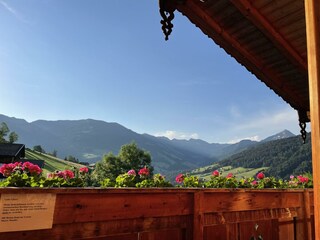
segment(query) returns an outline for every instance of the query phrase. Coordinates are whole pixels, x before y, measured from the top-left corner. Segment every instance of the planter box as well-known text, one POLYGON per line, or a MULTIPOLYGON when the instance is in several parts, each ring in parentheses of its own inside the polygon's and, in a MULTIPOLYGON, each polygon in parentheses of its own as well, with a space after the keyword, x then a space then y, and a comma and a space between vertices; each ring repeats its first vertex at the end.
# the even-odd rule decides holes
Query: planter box
MULTIPOLYGON (((144 240, 148 239, 157 240, 173 239, 182 240, 200 239, 247 240, 260 237, 271 240, 301 240, 314 239, 313 202, 313 191, 300 189, 296 190, 208 189, 130 189, 68 188, 48 189, 0 188, 0 196, 21 196, 25 195, 33 196, 40 201, 43 196, 51 195, 55 197, 50 229, 35 229, 31 223, 30 230, 10 231, 2 232, 0 222, 0 239, 12 240, 33 239, 77 239, 144 240)), ((50 222, 50 213, 48 217, 39 217, 38 221, 45 221, 50 222)))

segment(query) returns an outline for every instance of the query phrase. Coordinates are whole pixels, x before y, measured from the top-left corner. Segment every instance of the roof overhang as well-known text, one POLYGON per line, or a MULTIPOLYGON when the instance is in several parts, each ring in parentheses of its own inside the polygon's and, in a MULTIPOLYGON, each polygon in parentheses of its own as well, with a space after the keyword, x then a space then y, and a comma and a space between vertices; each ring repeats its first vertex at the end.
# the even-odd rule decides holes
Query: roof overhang
POLYGON ((299 121, 304 123, 310 121, 309 114, 310 108, 309 99, 306 31, 304 0, 283 0, 279 1, 265 0, 261 1, 245 0, 160 0, 160 11, 162 18, 162 27, 167 39, 171 32, 172 28, 173 13, 176 9, 184 15, 218 45, 222 47, 227 53, 233 57, 289 104, 298 111, 299 117, 299 121))

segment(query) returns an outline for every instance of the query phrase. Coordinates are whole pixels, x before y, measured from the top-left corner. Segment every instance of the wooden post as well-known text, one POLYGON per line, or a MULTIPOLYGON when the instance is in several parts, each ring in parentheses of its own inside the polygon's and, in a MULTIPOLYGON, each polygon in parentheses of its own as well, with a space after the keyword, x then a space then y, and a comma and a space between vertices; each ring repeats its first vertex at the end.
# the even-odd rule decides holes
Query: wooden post
POLYGON ((203 213, 202 209, 203 199, 203 191, 195 191, 194 194, 194 212, 193 231, 193 240, 203 240, 204 234, 203 236, 204 231, 203 226, 203 213))
POLYGON ((320 239, 320 49, 320 31, 319 26, 320 0, 305 0, 306 29, 307 37, 308 68, 309 84, 310 105, 311 125, 312 149, 312 163, 313 169, 314 191, 314 202, 315 224, 315 239, 320 239))

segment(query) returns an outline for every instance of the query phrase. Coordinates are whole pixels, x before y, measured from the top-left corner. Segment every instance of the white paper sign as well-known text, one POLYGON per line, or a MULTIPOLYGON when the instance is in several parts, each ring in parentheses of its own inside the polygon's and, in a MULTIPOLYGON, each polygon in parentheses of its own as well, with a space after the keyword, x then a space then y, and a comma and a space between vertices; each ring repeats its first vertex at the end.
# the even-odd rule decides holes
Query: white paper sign
POLYGON ((52 228, 56 196, 55 194, 1 194, 0 199, 0 232, 5 232, 20 231, 42 229, 48 229, 52 228))

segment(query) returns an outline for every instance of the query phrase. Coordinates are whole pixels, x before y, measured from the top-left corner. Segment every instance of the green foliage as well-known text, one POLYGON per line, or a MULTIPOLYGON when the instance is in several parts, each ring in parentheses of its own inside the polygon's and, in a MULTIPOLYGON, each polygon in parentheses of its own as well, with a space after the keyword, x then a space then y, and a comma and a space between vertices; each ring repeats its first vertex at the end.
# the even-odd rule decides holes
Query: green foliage
POLYGON ((125 174, 121 174, 116 178, 116 182, 115 187, 120 187, 118 188, 125 187, 135 187, 136 182, 137 180, 136 181, 136 177, 135 175, 131 175, 127 173, 123 173, 125 174))
POLYGON ((75 163, 79 163, 79 161, 80 160, 76 159, 77 158, 71 155, 67 156, 69 157, 65 157, 65 161, 74 162, 75 163))
POLYGON ((116 157, 113 153, 109 153, 103 157, 101 161, 96 163, 95 172, 94 170, 94 175, 98 182, 100 182, 107 178, 111 179, 111 181, 116 181, 117 176, 125 172, 132 170, 138 171, 144 167, 148 168, 151 176, 152 176, 153 172, 153 168, 151 165, 151 158, 150 154, 141 149, 139 149, 135 143, 130 143, 132 144, 123 145, 120 150, 119 154, 116 157))
POLYGON ((202 187, 202 184, 199 178, 195 176, 188 176, 188 175, 184 177, 183 185, 181 186, 186 187, 202 187))
POLYGON ((56 177, 52 178, 42 178, 39 183, 39 187, 84 187, 84 183, 83 179, 79 178, 67 178, 59 177, 56 177))
MULTIPOLYGON (((230 166, 233 172, 240 171, 236 173, 240 176, 249 177, 254 176, 255 173, 264 169, 266 174, 267 175, 285 179, 290 177, 290 175, 298 175, 307 172, 312 172, 310 132, 309 134, 308 132, 306 144, 302 144, 301 136, 299 136, 262 143, 256 145, 246 150, 231 156, 221 161, 214 163, 215 169, 222 169, 225 167, 230 166)), ((200 170, 195 170, 190 173, 199 176, 207 176, 212 168, 211 165, 203 168, 200 170)), ((225 174, 228 170, 225 170, 225 174)))
POLYGON ((41 145, 36 145, 33 147, 33 151, 36 151, 41 153, 45 153, 45 151, 42 147, 41 145))
POLYGON ((18 139, 18 134, 14 132, 10 132, 10 130, 6 123, 4 122, 3 121, 0 125, 0 143, 13 143, 17 141, 18 139), (6 138, 9 133, 8 140, 6 140, 6 138))
POLYGON ((146 179, 142 181, 137 183, 136 186, 138 188, 144 188, 157 187, 161 188, 166 187, 173 187, 173 185, 168 181, 166 181, 165 177, 160 174, 155 174, 152 179, 146 179))
POLYGON ((108 178, 104 179, 104 180, 100 182, 100 186, 103 187, 114 187, 115 186, 115 182, 114 184, 109 178, 108 178))
POLYGON ((233 188, 242 187, 241 183, 242 184, 245 184, 246 186, 250 186, 246 184, 248 182, 242 179, 239 182, 232 174, 232 176, 230 175, 226 177, 224 177, 220 175, 221 176, 212 176, 210 180, 206 182, 205 182, 204 186, 208 188, 233 188))
POLYGON ((42 177, 40 176, 30 176, 26 173, 15 172, 4 180, 2 181, 0 181, 0 187, 38 187, 41 185, 39 184, 42 179, 42 177))

